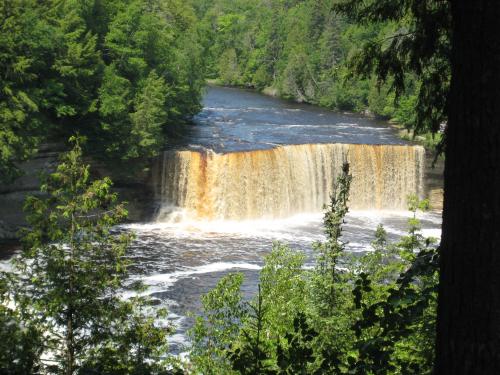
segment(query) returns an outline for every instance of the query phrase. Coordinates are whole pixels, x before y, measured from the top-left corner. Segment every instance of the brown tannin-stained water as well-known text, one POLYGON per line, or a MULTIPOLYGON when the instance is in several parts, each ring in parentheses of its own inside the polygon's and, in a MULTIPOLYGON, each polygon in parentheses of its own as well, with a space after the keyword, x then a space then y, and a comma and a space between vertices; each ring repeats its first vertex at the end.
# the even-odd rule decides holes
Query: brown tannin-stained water
MULTIPOLYGON (((153 222, 128 225, 124 227, 137 233, 137 238, 130 251, 133 259, 132 279, 142 279, 150 288, 149 293, 157 306, 168 307, 171 321, 178 329, 171 341, 171 351, 175 353, 190 350, 185 333, 192 323, 187 312, 199 313, 200 297, 214 287, 220 278, 230 272, 243 272, 245 276, 244 293, 248 298, 256 291, 264 256, 270 252, 273 241, 280 241, 306 253, 309 264, 313 261, 312 242, 324 239, 322 224, 322 206, 328 202, 333 182, 345 160, 349 162, 353 178, 351 193, 351 212, 347 215, 344 236, 349 252, 368 252, 378 223, 384 224, 390 239, 395 240, 405 233, 409 216, 405 208, 407 194, 424 195, 425 153, 422 147, 408 144, 399 139, 393 130, 385 124, 355 115, 335 113, 312 106, 292 103, 240 89, 210 87, 205 95, 204 108, 187 134, 160 157, 152 170, 158 208, 153 222)), ((441 220, 439 211, 421 215, 424 234, 439 237, 441 220)))
MULTIPOLYGON (((256 292, 264 256, 270 253, 273 241, 280 241, 306 254, 309 265, 313 262, 311 243, 324 239, 322 224, 323 205, 328 203, 333 183, 344 161, 348 161, 353 178, 350 200, 351 212, 347 215, 343 238, 350 252, 368 252, 378 223, 383 223, 391 241, 405 234, 409 214, 405 208, 407 194, 425 195, 427 176, 424 148, 403 142, 386 124, 355 115, 335 113, 312 106, 291 103, 245 90, 209 87, 204 99, 204 108, 186 134, 161 155, 153 167, 153 182, 155 186, 157 211, 151 222, 125 225, 120 229, 135 231, 136 237, 129 252, 132 262, 130 281, 143 280, 156 307, 168 307, 170 323, 177 328, 169 349, 175 354, 190 350, 186 332, 193 323, 187 312, 200 313, 200 296, 213 288, 221 277, 231 272, 243 272, 246 277, 242 292, 249 298, 256 292)), ((425 235, 440 237, 441 215, 438 210, 420 215, 425 235)), ((435 172, 429 189, 436 192, 439 188, 435 172)), ((0 261, 0 269, 9 269, 9 260, 0 261)))
POLYGON ((348 161, 353 179, 350 194, 350 209, 406 209, 407 194, 423 195, 423 171, 425 152, 421 146, 397 145, 318 144, 281 146, 267 150, 236 152, 222 154, 203 151, 166 151, 156 167, 154 173, 161 208, 157 216, 157 221, 168 220, 172 208, 182 208, 189 217, 200 219, 219 220, 271 219, 288 217, 294 214, 319 211, 329 201, 334 180, 340 173, 344 162, 348 161))

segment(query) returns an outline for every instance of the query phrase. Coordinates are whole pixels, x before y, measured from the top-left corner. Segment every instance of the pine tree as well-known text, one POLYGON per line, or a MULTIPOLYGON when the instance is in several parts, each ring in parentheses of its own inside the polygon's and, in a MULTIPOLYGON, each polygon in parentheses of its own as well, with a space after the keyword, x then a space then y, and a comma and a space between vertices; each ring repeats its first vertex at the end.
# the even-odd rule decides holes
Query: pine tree
POLYGON ((146 374, 162 366, 158 358, 166 353, 165 340, 168 330, 157 326, 153 318, 145 315, 147 299, 137 297, 125 301, 121 294, 127 274, 126 249, 133 237, 127 233, 118 233, 113 227, 127 217, 126 209, 111 190, 112 182, 108 179, 91 181, 89 167, 82 162, 81 139, 73 138, 74 148, 63 156, 57 170, 46 178, 42 187, 43 197, 29 197, 26 202, 27 219, 30 226, 24 237, 22 254, 16 262, 18 280, 11 287, 13 300, 27 322, 36 323, 43 333, 44 339, 42 350, 44 357, 41 361, 46 372, 69 375, 87 373, 125 374, 134 373, 146 374))

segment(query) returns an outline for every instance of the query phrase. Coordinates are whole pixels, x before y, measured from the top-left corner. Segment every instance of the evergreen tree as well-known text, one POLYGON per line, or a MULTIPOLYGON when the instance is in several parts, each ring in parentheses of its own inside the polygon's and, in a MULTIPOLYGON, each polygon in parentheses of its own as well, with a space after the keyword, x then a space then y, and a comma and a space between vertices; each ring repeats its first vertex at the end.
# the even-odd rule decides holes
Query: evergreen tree
POLYGON ((377 1, 373 0, 340 0, 333 7, 359 25, 367 26, 385 24, 384 34, 364 40, 360 49, 350 57, 349 65, 350 71, 360 76, 369 77, 374 73, 380 83, 389 82, 397 97, 405 94, 408 88, 408 72, 417 76, 420 83, 415 94, 418 98, 416 109, 417 117, 415 123, 417 130, 432 129, 435 133, 447 116, 446 109, 450 76, 450 47, 451 17, 448 0, 377 1))
POLYGON ((16 278, 10 286, 10 297, 19 311, 21 323, 37 327, 44 338, 35 352, 43 355, 37 359, 48 373, 72 375, 97 373, 116 374, 148 374, 161 368, 160 356, 164 356, 166 352, 165 340, 168 330, 156 325, 153 317, 147 317, 145 311, 147 300, 137 297, 125 301, 121 295, 127 273, 126 249, 132 238, 128 233, 114 233, 113 227, 127 216, 123 204, 118 203, 116 194, 111 192, 111 181, 107 179, 90 181, 89 168, 82 162, 80 140, 73 137, 74 148, 63 156, 57 170, 46 178, 42 188, 47 198, 29 197, 26 202, 27 218, 30 228, 25 232, 23 253, 15 262, 16 278))
POLYGON ((163 78, 159 77, 153 69, 144 81, 142 88, 136 97, 134 102, 135 112, 131 113, 132 127, 131 136, 136 140, 137 144, 133 145, 129 151, 131 155, 137 157, 141 155, 150 157, 155 156, 158 151, 162 148, 162 131, 167 119, 166 100, 168 93, 168 89, 163 78))
POLYGON ((0 370, 2 374, 9 375, 34 374, 39 372, 40 368, 40 356, 42 352, 43 332, 35 322, 27 322, 23 317, 22 312, 14 307, 11 299, 12 275, 5 273, 0 273, 0 370))
POLYGON ((202 54, 196 29, 194 12, 190 4, 179 0, 128 0, 124 1, 76 0, 16 0, 0 2, 0 182, 9 182, 19 175, 16 163, 33 155, 40 140, 63 141, 77 133, 87 136, 86 152, 105 162, 120 162, 131 159, 139 163, 129 163, 127 169, 158 154, 166 143, 169 126, 187 122, 200 108, 200 101, 203 84, 202 54), (146 114, 148 124, 138 122, 139 113, 146 114))
POLYGON ((19 175, 15 165, 16 161, 26 159, 34 153, 43 120, 39 115, 40 105, 40 89, 36 86, 44 87, 38 80, 45 80, 39 73, 44 71, 43 58, 54 52, 54 43, 48 36, 53 33, 53 28, 45 23, 43 19, 43 8, 36 5, 37 1, 22 0, 0 1, 0 121, 0 182, 8 182, 19 175))
POLYGON ((436 0, 416 1, 376 1, 346 0, 337 8, 361 23, 388 21, 395 23, 400 29, 388 40, 369 42, 353 63, 358 73, 375 72, 381 80, 392 76, 396 92, 401 92, 405 73, 409 71, 417 75, 422 84, 418 87, 417 124, 429 124, 435 131, 444 119, 448 119, 445 135, 445 190, 442 238, 440 249, 440 285, 438 314, 436 374, 492 374, 500 372, 500 359, 497 348, 500 342, 500 321, 499 317, 500 305, 496 290, 500 284, 497 250, 499 246, 498 228, 500 221, 499 211, 500 173, 498 167, 500 134, 496 120, 500 106, 498 91, 500 72, 498 63, 500 52, 498 35, 494 31, 500 12, 500 4, 495 1, 481 1, 477 2, 436 0))
POLYGON ((500 3, 492 0, 471 2, 460 0, 450 2, 453 21, 452 33, 452 76, 448 110, 449 121, 446 132, 445 160, 445 185, 440 266, 441 270, 438 315, 436 374, 495 374, 500 372, 500 300, 498 291, 500 287, 500 252, 500 162, 500 128, 497 120, 500 115, 500 96, 498 89, 500 82, 500 37, 496 31, 500 10, 500 3))

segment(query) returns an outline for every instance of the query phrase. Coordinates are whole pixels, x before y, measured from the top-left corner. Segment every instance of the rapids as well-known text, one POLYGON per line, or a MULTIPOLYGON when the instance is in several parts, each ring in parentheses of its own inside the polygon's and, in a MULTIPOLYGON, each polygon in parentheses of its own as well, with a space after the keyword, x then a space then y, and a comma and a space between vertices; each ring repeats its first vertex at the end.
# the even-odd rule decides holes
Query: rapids
MULTIPOLYGON (((306 253, 309 265, 313 261, 312 242, 324 239, 322 224, 322 205, 327 203, 334 179, 343 161, 349 160, 353 177, 351 196, 351 212, 347 215, 343 238, 350 252, 369 252, 377 224, 383 223, 391 241, 404 234, 409 216, 404 207, 407 193, 426 195, 427 174, 424 170, 424 149, 402 142, 387 125, 356 115, 334 113, 312 106, 291 103, 244 90, 210 87, 204 97, 204 108, 186 134, 171 145, 153 166, 152 182, 156 191, 157 212, 150 222, 122 225, 121 230, 134 231, 136 236, 129 253, 132 262, 130 281, 143 280, 156 307, 167 307, 170 313, 168 319, 177 329, 171 340, 170 350, 175 354, 190 350, 186 332, 193 323, 187 312, 200 313, 200 296, 213 288, 221 277, 230 272, 243 272, 246 277, 242 292, 249 298, 256 290, 264 256, 269 253, 274 241, 280 241, 306 253)), ((440 211, 420 215, 425 235, 439 237, 441 224, 440 211)), ((0 261, 0 269, 10 269, 9 260, 0 261)))
MULTIPOLYGON (((201 295, 209 291, 222 276, 230 272, 243 272, 246 277, 243 293, 249 298, 256 290, 264 256, 270 252, 273 241, 280 241, 307 253, 308 262, 312 262, 311 243, 324 238, 322 227, 322 207, 328 200, 334 179, 344 161, 349 161, 353 178, 351 194, 351 211, 346 219, 344 235, 350 252, 368 252, 377 225, 383 222, 392 241, 404 234, 408 215, 404 208, 407 195, 412 193, 424 196, 424 150, 400 140, 387 125, 357 115, 333 113, 313 106, 291 103, 245 90, 209 87, 204 99, 204 108, 187 134, 167 149, 154 165, 152 176, 158 209, 152 222, 124 225, 125 230, 134 230, 137 236, 130 253, 133 260, 132 279, 144 281, 150 288, 149 293, 157 306, 168 307, 171 321, 178 329, 171 341, 171 349, 175 354, 189 349, 185 332, 193 323, 187 312, 199 313, 201 295)), ((422 215, 425 233, 436 237, 440 236, 440 214, 435 212, 422 215)))

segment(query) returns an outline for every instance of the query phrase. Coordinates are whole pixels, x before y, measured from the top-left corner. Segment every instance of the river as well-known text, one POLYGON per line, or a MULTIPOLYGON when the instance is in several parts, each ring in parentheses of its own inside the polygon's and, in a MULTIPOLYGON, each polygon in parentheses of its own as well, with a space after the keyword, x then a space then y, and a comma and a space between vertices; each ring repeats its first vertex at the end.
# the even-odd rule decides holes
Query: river
MULTIPOLYGON (((156 163, 153 173, 158 211, 151 222, 130 224, 122 227, 137 234, 130 252, 133 261, 131 280, 144 280, 156 306, 167 307, 170 312, 169 319, 177 331, 171 339, 171 352, 178 353, 186 350, 188 344, 185 333, 192 323, 187 312, 199 313, 201 295, 213 288, 221 277, 230 272, 243 272, 245 276, 244 292, 248 297, 256 291, 263 257, 270 252, 273 241, 280 241, 307 254, 308 263, 312 261, 311 243, 324 238, 322 227, 322 207, 331 191, 331 184, 343 161, 350 161, 354 177, 351 199, 353 210, 347 215, 344 236, 349 252, 368 252, 377 224, 382 223, 393 241, 404 234, 409 215, 404 208, 406 196, 410 193, 425 194, 425 173, 423 149, 409 145, 398 138, 393 129, 383 123, 352 114, 339 114, 312 106, 287 102, 250 91, 228 88, 209 87, 204 98, 204 107, 185 136, 175 142, 156 163)), ((440 237, 441 213, 434 211, 420 215, 425 235, 440 237)))

